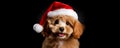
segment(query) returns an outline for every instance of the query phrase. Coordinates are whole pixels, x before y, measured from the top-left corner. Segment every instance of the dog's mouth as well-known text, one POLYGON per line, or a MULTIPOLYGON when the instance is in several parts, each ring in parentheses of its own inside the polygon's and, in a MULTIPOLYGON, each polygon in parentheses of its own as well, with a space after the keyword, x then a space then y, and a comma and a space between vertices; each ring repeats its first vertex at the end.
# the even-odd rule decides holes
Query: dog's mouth
POLYGON ((62 37, 66 35, 65 33, 56 33, 55 35, 59 37, 62 37))
POLYGON ((59 38, 60 37, 62 37, 66 34, 60 33, 58 33, 59 38))

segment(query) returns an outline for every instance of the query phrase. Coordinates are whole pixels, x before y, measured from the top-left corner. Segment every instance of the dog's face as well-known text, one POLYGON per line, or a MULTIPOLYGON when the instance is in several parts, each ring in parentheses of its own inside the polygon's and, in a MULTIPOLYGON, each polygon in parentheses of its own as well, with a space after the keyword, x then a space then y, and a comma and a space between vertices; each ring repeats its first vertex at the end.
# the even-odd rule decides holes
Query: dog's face
POLYGON ((73 17, 65 15, 57 15, 59 16, 49 17, 48 16, 47 21, 45 25, 44 26, 45 30, 44 28, 43 35, 50 38, 63 39, 69 39, 67 38, 72 37, 79 38, 83 31, 83 27, 81 23, 76 19, 73 18, 73 17))

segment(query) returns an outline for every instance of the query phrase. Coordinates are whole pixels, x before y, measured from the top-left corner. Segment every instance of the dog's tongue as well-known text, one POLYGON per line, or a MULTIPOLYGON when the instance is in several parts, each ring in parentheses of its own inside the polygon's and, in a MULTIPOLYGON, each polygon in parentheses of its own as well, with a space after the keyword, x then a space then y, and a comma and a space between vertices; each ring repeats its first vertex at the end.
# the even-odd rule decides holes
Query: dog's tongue
POLYGON ((64 34, 60 33, 61 34, 57 34, 60 36, 64 36, 64 34))

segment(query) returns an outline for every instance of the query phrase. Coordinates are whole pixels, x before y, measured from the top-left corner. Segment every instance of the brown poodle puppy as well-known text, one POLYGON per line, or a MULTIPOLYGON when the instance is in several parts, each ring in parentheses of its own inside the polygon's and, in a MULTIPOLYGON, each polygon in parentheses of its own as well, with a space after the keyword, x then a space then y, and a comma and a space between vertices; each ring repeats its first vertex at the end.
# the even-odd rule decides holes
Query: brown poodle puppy
POLYGON ((80 42, 78 40, 82 34, 84 29, 83 23, 82 25, 80 22, 81 21, 77 21, 79 20, 73 18, 73 17, 66 15, 56 15, 58 16, 48 17, 46 22, 44 26, 44 30, 43 30, 42 34, 45 38, 45 39, 42 45, 42 48, 79 48, 80 44, 80 42))

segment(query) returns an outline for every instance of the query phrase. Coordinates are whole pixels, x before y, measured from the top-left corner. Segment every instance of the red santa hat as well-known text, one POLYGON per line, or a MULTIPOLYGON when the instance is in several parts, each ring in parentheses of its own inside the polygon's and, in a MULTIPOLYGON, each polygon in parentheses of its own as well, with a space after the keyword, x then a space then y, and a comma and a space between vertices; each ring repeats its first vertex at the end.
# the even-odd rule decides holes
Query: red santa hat
POLYGON ((73 9, 72 7, 66 4, 59 2, 56 1, 52 3, 42 16, 42 17, 39 24, 37 23, 33 25, 33 29, 38 33, 41 33, 39 32, 43 31, 44 27, 43 29, 43 26, 45 23, 47 17, 53 17, 51 16, 62 15, 60 14, 64 15, 68 15, 71 16, 76 19, 78 19, 78 15, 77 14, 73 9))

